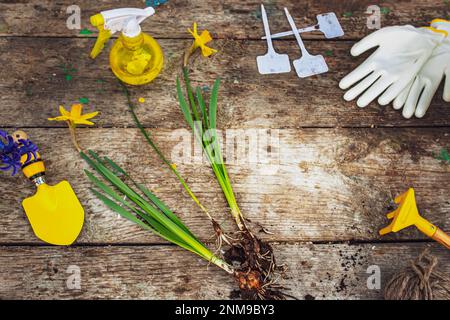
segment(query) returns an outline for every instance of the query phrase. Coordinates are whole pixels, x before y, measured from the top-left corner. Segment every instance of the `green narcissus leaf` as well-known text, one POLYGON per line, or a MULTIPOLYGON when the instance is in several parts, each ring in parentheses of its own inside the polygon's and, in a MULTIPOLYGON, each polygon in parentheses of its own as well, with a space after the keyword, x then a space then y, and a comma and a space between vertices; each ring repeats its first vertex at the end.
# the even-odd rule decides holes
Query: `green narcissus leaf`
POLYGON ((122 175, 126 175, 126 172, 118 165, 109 158, 108 157, 104 157, 104 161, 110 165, 117 173, 122 175))
POLYGON ((145 223, 132 214, 121 206, 116 204, 116 203, 102 194, 96 190, 92 188, 89 189, 97 196, 100 200, 108 207, 126 219, 136 224, 145 229, 154 231, 153 230, 150 226, 145 223))
POLYGON ((209 114, 210 124, 210 128, 215 129, 216 127, 217 108, 218 100, 218 96, 220 84, 220 78, 216 79, 213 87, 210 99, 209 114))
POLYGON ((146 229, 152 231, 157 235, 185 249, 198 255, 204 259, 210 261, 228 272, 232 273, 232 268, 222 260, 216 256, 201 242, 194 235, 168 207, 149 190, 144 186, 135 182, 122 168, 109 158, 100 158, 95 152, 88 150, 89 156, 83 152, 79 154, 89 165, 93 169, 104 178, 107 183, 103 182, 91 172, 86 170, 86 175, 96 188, 91 191, 109 208, 125 218, 146 229), (126 178, 132 181, 139 191, 136 191, 121 179, 112 171, 105 166, 110 165, 115 171, 120 173, 126 178), (138 192, 140 191, 145 195, 142 197, 138 192))
POLYGON ((200 88, 198 87, 197 86, 196 91, 197 102, 200 107, 202 114, 202 120, 205 126, 208 127, 209 123, 208 114, 207 115, 206 105, 204 101, 202 93, 200 88))
POLYGON ((182 91, 181 84, 179 79, 177 76, 177 92, 179 103, 185 118, 187 122, 192 129, 194 129, 194 124, 191 112, 189 107, 185 99, 184 95, 182 91))
MULTIPOLYGON (((155 142, 152 139, 149 133, 145 129, 136 114, 134 110, 135 108, 131 100, 130 94, 128 89, 123 83, 119 81, 119 82, 122 87, 127 99, 128 103, 129 110, 135 123, 148 143, 161 159, 175 175, 184 188, 188 193, 195 203, 206 213, 211 220, 211 218, 206 208, 202 205, 181 175, 177 170, 166 158, 155 142)), ((190 115, 190 111, 188 111, 188 115, 192 120, 192 116, 190 115)), ((179 93, 181 90, 181 84, 180 87, 179 93)), ((125 174, 122 171, 121 174, 125 174)))
POLYGON ((200 121, 200 120, 197 107, 195 101, 192 88, 188 70, 185 66, 185 68, 183 68, 183 75, 186 89, 188 96, 189 101, 192 112, 193 117, 196 122, 200 121))

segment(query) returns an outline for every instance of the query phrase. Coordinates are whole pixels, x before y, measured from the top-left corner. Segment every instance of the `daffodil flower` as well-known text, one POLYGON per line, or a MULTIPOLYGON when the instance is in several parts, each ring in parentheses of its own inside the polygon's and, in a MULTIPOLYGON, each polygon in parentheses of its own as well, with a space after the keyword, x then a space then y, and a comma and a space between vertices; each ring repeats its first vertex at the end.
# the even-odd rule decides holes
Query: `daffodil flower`
POLYGON ((196 49, 200 48, 203 56, 208 57, 217 52, 218 51, 214 49, 207 46, 205 45, 208 43, 212 41, 213 39, 208 30, 205 30, 199 35, 197 28, 197 23, 194 22, 193 26, 193 30, 189 29, 188 30, 190 34, 194 37, 194 41, 190 48, 187 51, 185 55, 185 66, 186 66, 189 58, 195 51, 196 49))
POLYGON ((94 112, 82 115, 82 110, 83 106, 80 104, 75 104, 71 106, 71 111, 69 112, 63 107, 65 106, 61 106, 60 105, 59 110, 61 114, 62 115, 54 118, 48 118, 49 121, 68 121, 73 125, 87 125, 91 126, 95 124, 94 123, 88 120, 94 117, 98 114, 98 112, 94 112))
POLYGON ((61 116, 56 117, 52 118, 48 118, 49 121, 66 121, 68 124, 73 144, 80 153, 82 150, 78 143, 76 136, 76 125, 86 125, 91 126, 95 124, 88 120, 95 117, 99 112, 95 112, 84 114, 81 113, 83 108, 82 104, 73 104, 70 112, 65 109, 64 106, 60 106, 59 109, 61 116))

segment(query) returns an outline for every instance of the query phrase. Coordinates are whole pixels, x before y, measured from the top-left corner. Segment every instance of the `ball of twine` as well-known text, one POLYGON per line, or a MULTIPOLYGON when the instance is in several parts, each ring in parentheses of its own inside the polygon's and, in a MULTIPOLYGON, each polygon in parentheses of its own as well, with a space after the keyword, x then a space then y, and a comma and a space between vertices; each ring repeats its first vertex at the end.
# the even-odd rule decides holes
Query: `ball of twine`
POLYGON ((438 259, 430 254, 427 247, 420 255, 416 261, 411 261, 410 265, 402 271, 394 275, 385 288, 384 296, 386 300, 450 300, 450 276, 435 269, 438 264, 438 259))

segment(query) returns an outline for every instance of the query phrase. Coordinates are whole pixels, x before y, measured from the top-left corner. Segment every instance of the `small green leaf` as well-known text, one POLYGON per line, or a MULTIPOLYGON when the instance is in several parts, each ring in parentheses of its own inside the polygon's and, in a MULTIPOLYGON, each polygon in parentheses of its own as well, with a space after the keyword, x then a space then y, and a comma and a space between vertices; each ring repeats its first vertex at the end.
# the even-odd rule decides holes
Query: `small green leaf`
POLYGON ((387 7, 382 7, 380 10, 380 12, 384 15, 386 15, 390 13, 391 11, 391 9, 387 7))
POLYGON ((83 97, 79 99, 79 102, 83 104, 88 104, 89 103, 89 99, 87 97, 83 97))
POLYGON ((352 17, 353 16, 353 12, 349 12, 351 11, 347 12, 344 12, 343 16, 347 18, 352 17))
POLYGON ((81 30, 80 31, 80 35, 89 35, 94 33, 90 30, 85 28, 81 30))
POLYGON ((326 50, 325 53, 325 55, 329 57, 333 56, 334 52, 333 54, 333 50, 326 50))
POLYGON ((444 162, 445 163, 450 164, 450 155, 448 151, 449 150, 442 148, 444 149, 441 149, 438 155, 433 154, 433 155, 435 158, 436 159, 444 162))

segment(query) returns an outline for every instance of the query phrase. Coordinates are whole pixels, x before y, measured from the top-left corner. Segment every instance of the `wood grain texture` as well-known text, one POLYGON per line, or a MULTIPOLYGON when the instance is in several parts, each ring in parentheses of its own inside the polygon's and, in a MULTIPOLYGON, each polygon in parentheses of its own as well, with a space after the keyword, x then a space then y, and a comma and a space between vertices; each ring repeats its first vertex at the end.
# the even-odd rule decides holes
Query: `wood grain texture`
MULTIPOLYGON (((363 61, 369 54, 353 59, 349 52, 352 45, 369 33, 366 10, 370 4, 383 7, 382 26, 411 24, 424 27, 434 18, 449 18, 450 4, 439 0, 340 1, 308 0, 302 1, 264 0, 273 33, 290 29, 281 8, 288 7, 299 26, 313 25, 318 13, 336 12, 346 34, 341 39, 327 40, 319 33, 304 34, 306 46, 311 53, 324 55, 331 70, 327 74, 300 80, 294 74, 258 76, 255 57, 266 52, 259 9, 260 1, 170 0, 142 25, 144 30, 158 39, 165 53, 165 68, 157 80, 146 86, 131 88, 133 101, 143 96, 147 102, 137 104, 137 113, 169 159, 180 141, 180 134, 186 127, 175 96, 175 79, 180 69, 181 54, 191 40, 187 30, 195 20, 217 38, 211 45, 220 52, 210 59, 195 59, 192 72, 193 83, 208 91, 216 77, 222 77, 218 122, 222 129, 280 129, 279 148, 265 148, 274 158, 268 163, 228 163, 230 177, 242 210, 259 236, 273 243, 278 261, 287 265, 288 271, 281 281, 292 295, 301 299, 312 296, 317 299, 381 299, 384 285, 391 275, 406 266, 428 245, 439 259, 442 272, 450 273, 450 258, 447 251, 412 228, 380 238, 377 231, 389 223, 384 215, 393 209, 392 197, 414 186, 420 213, 446 232, 450 232, 450 167, 435 159, 435 153, 450 146, 450 108, 442 99, 441 88, 425 118, 406 120, 390 107, 380 107, 375 103, 362 110, 342 99, 344 92, 338 88, 339 80, 363 61), (367 268, 372 265, 381 267, 382 290, 367 290, 367 268), (265 227, 271 234, 261 232, 265 227)), ((47 179, 52 185, 64 179, 70 180, 86 211, 85 226, 75 245, 71 247, 47 247, 35 237, 21 206, 21 200, 34 193, 34 187, 22 177, 0 176, 0 299, 165 299, 229 299, 236 285, 228 275, 189 253, 167 243, 114 214, 92 195, 83 172, 86 166, 72 146, 64 123, 50 122, 46 119, 57 115, 58 104, 68 107, 82 98, 90 99, 85 111, 100 110, 96 128, 78 130, 80 143, 114 159, 140 181, 150 188, 175 211, 200 239, 213 248, 212 233, 206 218, 182 189, 178 182, 145 143, 129 115, 122 90, 109 68, 108 54, 112 41, 95 61, 88 58, 97 34, 83 35, 66 27, 66 8, 74 3, 66 0, 0 1, 0 128, 24 128, 39 146, 47 166, 47 179), (66 283, 70 266, 80 267, 81 290, 69 290, 66 283)), ((206 163, 185 163, 171 158, 200 200, 231 235, 236 231, 220 189, 206 163)), ((102 1, 80 0, 82 27, 93 30, 88 21, 90 15, 115 7, 143 7, 144 0, 102 1)), ((295 59, 301 54, 292 38, 275 42, 276 50, 295 59)))
MULTIPOLYGON (((432 19, 449 17, 450 7, 445 1, 433 0, 390 0, 386 1, 372 0, 331 1, 325 0, 308 0, 297 2, 286 0, 268 0, 264 2, 269 16, 272 33, 290 30, 289 25, 284 15, 283 7, 288 7, 299 26, 307 26, 316 24, 316 15, 329 12, 335 12, 339 19, 345 32, 344 39, 358 39, 372 31, 367 28, 367 8, 371 5, 378 5, 382 10, 381 20, 382 26, 412 24, 418 26, 428 25, 432 19)), ((157 9, 157 14, 146 21, 141 27, 156 38, 187 38, 186 29, 192 26, 193 21, 197 21, 201 27, 209 29, 217 38, 246 39, 258 39, 263 34, 260 13, 260 1, 214 0, 201 1, 195 0, 172 0, 157 9)), ((65 24, 69 16, 66 12, 68 6, 75 4, 67 0, 58 1, 44 0, 27 1, 17 0, 15 1, 1 1, 0 6, 0 36, 34 36, 75 37, 79 36, 79 30, 69 30, 65 24)), ((80 7, 82 20, 81 27, 93 29, 89 22, 89 17, 101 11, 119 7, 144 7, 144 0, 96 1, 80 0, 75 3, 80 7)), ((323 39, 321 33, 304 35, 306 39, 323 39)))
MULTIPOLYGON (((421 214, 448 233, 450 229, 449 219, 450 169, 432 156, 450 143, 450 137, 446 129, 395 129, 322 129, 284 130, 279 132, 279 145, 271 148, 272 160, 265 164, 249 162, 228 165, 232 183, 243 212, 250 220, 267 228, 274 235, 260 234, 264 239, 283 241, 315 241, 378 240, 378 229, 389 223, 384 215, 393 209, 392 198, 412 187, 416 188, 417 201, 421 214)), ((133 176, 156 192, 186 223, 203 241, 211 241, 211 229, 202 213, 185 193, 171 172, 164 167, 136 129, 83 129, 78 131, 81 145, 113 158, 133 176)), ((72 184, 86 210, 86 222, 79 243, 162 243, 159 239, 118 217, 97 200, 88 189, 90 185, 82 171, 86 166, 74 150, 66 129, 30 129, 28 133, 39 146, 47 165, 47 174, 50 184, 67 178, 72 184)), ((183 163, 176 159, 180 141, 180 131, 164 130, 151 130, 166 156, 172 159, 198 197, 229 233, 235 230, 225 201, 208 165, 196 162, 183 163)), ((32 233, 19 202, 34 192, 34 187, 23 177, 3 177, 0 183, 3 191, 0 195, 0 243, 39 243, 32 233)), ((399 233, 386 236, 384 240, 424 238, 416 229, 410 228, 399 233)))
MULTIPOLYGON (((221 270, 211 266, 207 269, 207 263, 189 253, 170 246, 140 246, 130 247, 118 246, 116 247, 73 247, 69 248, 43 247, 22 247, 18 248, 0 247, 0 299, 7 299, 158 299, 229 299, 236 287, 234 280, 221 270), (69 277, 78 266, 81 278, 80 289, 68 289, 67 282, 69 277)), ((287 268, 286 277, 279 282, 288 289, 288 293, 303 300, 308 295, 318 299, 382 299, 384 285, 393 274, 411 263, 426 246, 425 244, 329 245, 295 244, 274 244, 278 261, 284 263, 287 268), (380 267, 381 289, 367 289, 367 278, 373 273, 367 274, 368 267, 374 265, 380 267)), ((439 260, 438 268, 447 273, 450 272, 450 257, 445 249, 435 245, 431 251, 439 260)), ((439 298, 439 292, 434 293, 439 298)))
MULTIPOLYGON (((193 67, 193 83, 210 90, 216 77, 222 77, 222 85, 220 93, 218 122, 221 128, 265 128, 411 126, 450 126, 450 106, 442 100, 442 88, 437 94, 426 116, 422 119, 405 119, 390 106, 382 107, 375 103, 364 109, 357 108, 356 102, 347 102, 342 98, 344 93, 338 86, 338 81, 363 61, 367 56, 356 59, 351 58, 349 52, 353 42, 308 42, 308 49, 314 54, 331 52, 331 56, 326 56, 331 72, 320 76, 300 79, 293 72, 289 74, 262 76, 257 73, 256 56, 266 53, 266 44, 258 41, 232 41, 224 40, 213 43, 221 51, 211 59, 197 59, 193 67)), ((0 75, 0 115, 0 127, 52 127, 65 125, 47 121, 47 117, 54 117, 60 104, 69 106, 84 97, 90 100, 89 108, 101 111, 98 122, 99 127, 135 127, 128 113, 122 89, 109 68, 107 49, 94 61, 88 57, 94 39, 5 38, 0 38, 0 62, 3 66, 3 71, 0 75), (69 81, 65 78, 68 74, 73 78, 69 81)), ((190 40, 161 40, 166 56, 165 69, 156 81, 148 85, 132 88, 133 98, 136 102, 139 96, 146 98, 146 102, 139 105, 142 122, 148 127, 179 128, 185 125, 176 99, 175 80, 180 68, 181 55, 190 40)), ((290 41, 284 41, 277 44, 280 52, 288 52, 292 58, 300 55, 297 45, 290 41)))

